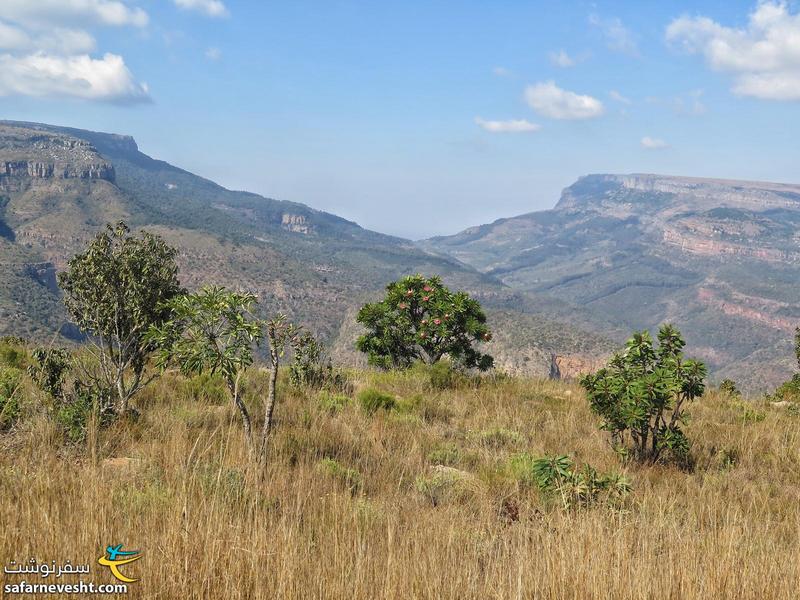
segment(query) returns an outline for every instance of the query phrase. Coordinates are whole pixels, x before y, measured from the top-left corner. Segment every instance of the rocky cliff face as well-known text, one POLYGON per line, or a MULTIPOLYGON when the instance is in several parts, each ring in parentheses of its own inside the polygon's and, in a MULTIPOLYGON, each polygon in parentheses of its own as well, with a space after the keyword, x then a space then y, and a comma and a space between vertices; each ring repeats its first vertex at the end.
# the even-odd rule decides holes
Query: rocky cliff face
POLYGON ((58 178, 63 179, 100 179, 112 182, 116 179, 113 164, 104 158, 90 142, 63 135, 53 134, 36 130, 0 125, 0 179, 26 177, 36 179, 58 178))
MULTIPOLYGON (((584 308, 629 330, 654 328, 667 320, 681 327, 693 351, 707 360, 715 377, 733 373, 744 387, 763 389, 765 371, 772 373, 768 386, 792 374, 783 357, 786 341, 800 321, 800 185, 635 174, 631 175, 589 175, 567 188, 553 210, 531 213, 472 228, 455 236, 428 240, 423 245, 448 254, 498 278, 513 288, 544 294, 584 308)), ((556 362, 554 373, 573 370, 556 362)))
POLYGON ((113 182, 115 175, 113 166, 109 163, 103 162, 81 165, 35 161, 5 161, 0 164, 0 177, 26 177, 42 179, 55 178, 101 179, 113 182))

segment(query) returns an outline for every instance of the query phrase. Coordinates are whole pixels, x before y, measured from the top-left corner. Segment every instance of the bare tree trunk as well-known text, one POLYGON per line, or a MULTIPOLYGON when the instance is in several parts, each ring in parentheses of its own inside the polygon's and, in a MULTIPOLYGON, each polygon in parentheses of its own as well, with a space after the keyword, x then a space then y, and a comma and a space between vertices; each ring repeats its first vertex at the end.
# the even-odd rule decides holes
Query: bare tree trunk
POLYGON ((249 414, 240 394, 239 385, 241 374, 237 374, 235 381, 228 380, 229 389, 234 403, 241 415, 244 431, 248 444, 252 442, 251 422, 249 414))
POLYGON ((123 383, 122 377, 119 375, 116 384, 118 398, 117 407, 116 411, 118 416, 122 417, 126 414, 128 407, 128 396, 124 388, 123 383))
POLYGON ((265 406, 265 418, 263 427, 262 446, 262 456, 265 456, 267 442, 271 429, 276 397, 276 390, 279 361, 279 354, 277 348, 273 344, 270 350, 271 367, 270 372, 267 400, 265 406))

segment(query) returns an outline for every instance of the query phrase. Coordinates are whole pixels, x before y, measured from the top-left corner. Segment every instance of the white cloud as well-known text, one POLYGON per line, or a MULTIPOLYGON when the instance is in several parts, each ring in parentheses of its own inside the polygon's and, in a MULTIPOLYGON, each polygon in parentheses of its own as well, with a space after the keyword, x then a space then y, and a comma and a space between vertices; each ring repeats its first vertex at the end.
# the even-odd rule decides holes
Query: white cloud
POLYGON ((634 34, 624 25, 620 19, 616 17, 608 18, 602 18, 595 14, 589 15, 589 23, 600 30, 606 40, 606 44, 609 49, 631 56, 638 57, 639 53, 638 45, 634 34))
POLYGON ((27 25, 73 25, 84 26, 88 23, 110 26, 132 26, 143 27, 147 25, 149 20, 147 13, 139 7, 130 7, 119 0, 1 0, 0 5, 0 17, 27 25))
POLYGON ((570 120, 594 118, 603 115, 604 107, 601 101, 591 96, 578 94, 560 88, 552 81, 548 81, 529 86, 525 89, 525 98, 530 107, 541 115, 555 119, 566 119, 570 120))
POLYGON ((220 59, 222 55, 222 51, 217 47, 210 47, 205 50, 205 55, 207 59, 212 61, 216 61, 220 59))
POLYGON ((86 55, 64 57, 38 53, 29 56, 17 57, 7 54, 0 55, 0 96, 19 95, 42 97, 48 96, 69 97, 117 102, 139 102, 149 100, 147 85, 137 83, 121 57, 113 54, 106 54, 100 59, 94 59, 86 55))
POLYGON ((17 50, 29 48, 32 42, 27 33, 20 29, 0 21, 0 49, 9 50, 17 50))
POLYGON ((35 32, 29 33, 20 28, 4 23, 0 20, 0 50, 33 52, 38 51, 45 51, 69 54, 76 54, 90 52, 95 49, 95 40, 89 33, 81 30, 57 28, 44 32, 35 32))
POLYGON ((668 144, 662 139, 646 136, 640 139, 640 143, 642 148, 650 150, 663 149, 668 147, 668 144))
POLYGON ((229 16, 229 12, 224 3, 220 0, 173 0, 176 5, 183 9, 197 11, 209 17, 224 17, 229 16))
POLYGON ((128 103, 149 101, 147 85, 136 81, 120 55, 107 53, 100 57, 89 56, 96 48, 96 42, 88 27, 145 27, 150 19, 145 11, 126 2, 116 0, 0 0, 0 96, 20 95, 25 96, 67 98, 128 103))
POLYGON ((576 65, 576 59, 572 57, 562 49, 557 52, 550 52, 548 56, 551 63, 556 66, 563 68, 568 68, 576 65))
POLYGON ((709 18, 701 16, 695 17, 683 16, 672 21, 666 31, 666 40, 681 47, 688 53, 702 55, 712 70, 732 73, 734 78, 732 90, 735 94, 773 100, 800 100, 800 14, 791 14, 785 2, 765 1, 759 3, 749 16, 747 28, 726 27, 709 18))
POLYGON ((611 90, 608 94, 610 98, 620 103, 628 105, 632 104, 631 100, 615 90, 611 90))
POLYGON ((492 71, 495 76, 502 77, 510 77, 513 73, 509 69, 499 66, 494 67, 492 71))
POLYGON ((501 120, 485 120, 477 116, 474 122, 486 131, 493 133, 526 133, 535 132, 540 129, 540 125, 528 121, 524 119, 499 121, 501 120))

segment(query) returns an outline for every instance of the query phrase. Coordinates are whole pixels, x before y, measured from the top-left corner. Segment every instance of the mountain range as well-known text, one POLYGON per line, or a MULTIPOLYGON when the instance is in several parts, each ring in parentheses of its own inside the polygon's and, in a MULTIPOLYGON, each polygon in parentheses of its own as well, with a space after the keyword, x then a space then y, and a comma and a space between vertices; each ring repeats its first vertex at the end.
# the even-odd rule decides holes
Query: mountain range
POLYGON ((352 222, 298 203, 276 200, 245 192, 233 191, 140 152, 134 139, 128 136, 93 132, 37 123, 2 121, 0 125, 0 296, 0 335, 19 335, 38 340, 49 340, 57 330, 66 341, 79 339, 79 333, 67 324, 54 274, 107 223, 124 219, 132 229, 144 228, 158 234, 179 249, 180 277, 188 288, 214 283, 257 293, 263 315, 281 311, 326 339, 338 361, 358 362, 353 346, 358 330, 353 317, 360 303, 378 297, 385 284, 403 275, 417 273, 440 274, 448 285, 469 291, 488 307, 496 334, 490 348, 504 369, 542 375, 590 363, 613 349, 612 338, 619 334, 611 324, 598 324, 589 312, 568 310, 560 301, 515 291, 498 280, 452 258, 420 248, 414 242, 366 230, 352 222), (525 332, 521 336, 506 333, 515 328, 525 332))
POLYGON ((33 123, 0 121, 0 334, 48 340, 57 332, 65 343, 79 341, 80 334, 67 324, 54 274, 107 223, 123 219, 132 227, 155 231, 180 250, 181 281, 190 289, 211 282, 258 293, 263 314, 283 311, 324 338, 338 361, 359 362, 352 345, 359 331, 353 318, 360 303, 377 298, 386 283, 408 273, 440 274, 448 285, 469 291, 486 306, 495 336, 489 349, 502 369, 528 374, 568 377, 600 365, 632 329, 653 328, 663 321, 675 322, 686 335, 690 353, 708 362, 714 378, 732 377, 746 389, 765 389, 786 378, 793 370, 791 337, 800 313, 798 301, 800 186, 645 175, 590 175, 567 188, 555 208, 481 225, 452 236, 414 242, 366 230, 352 222, 304 205, 231 190, 140 152, 132 137, 33 123))
POLYGON ((795 328, 800 322, 800 185, 665 176, 646 174, 618 175, 586 175, 565 190, 554 209, 522 215, 471 228, 453 236, 428 239, 423 246, 472 266, 516 290, 559 298, 626 329, 653 329, 663 322, 673 322, 684 332, 690 353, 707 362, 716 379, 729 377, 751 390, 765 389, 788 376, 795 368, 791 342, 795 328))

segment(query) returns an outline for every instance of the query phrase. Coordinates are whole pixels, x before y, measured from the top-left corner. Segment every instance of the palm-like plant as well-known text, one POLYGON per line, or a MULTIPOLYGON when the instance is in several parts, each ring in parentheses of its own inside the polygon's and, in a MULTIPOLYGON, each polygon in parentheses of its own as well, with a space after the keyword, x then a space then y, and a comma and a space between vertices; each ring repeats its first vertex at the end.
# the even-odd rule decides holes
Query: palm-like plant
POLYGON ((592 410, 604 419, 601 427, 611 433, 612 444, 617 451, 626 456, 631 446, 636 459, 643 462, 658 462, 666 452, 679 459, 686 459, 689 449, 689 442, 681 428, 686 418, 685 405, 703 394, 705 387, 706 367, 702 362, 683 358, 682 351, 685 343, 678 330, 670 325, 663 325, 658 334, 659 347, 655 347, 648 332, 635 333, 627 343, 624 351, 614 356, 606 367, 581 379, 581 385, 586 389, 592 410))

